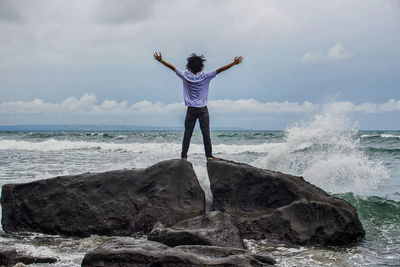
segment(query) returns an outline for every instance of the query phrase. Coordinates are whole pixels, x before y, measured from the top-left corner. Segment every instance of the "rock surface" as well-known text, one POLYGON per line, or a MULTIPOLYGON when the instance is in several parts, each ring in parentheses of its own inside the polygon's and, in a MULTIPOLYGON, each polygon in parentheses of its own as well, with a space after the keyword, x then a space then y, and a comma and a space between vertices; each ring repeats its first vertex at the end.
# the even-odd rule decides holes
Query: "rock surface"
POLYGON ((38 257, 27 255, 22 255, 18 254, 15 248, 8 246, 0 244, 0 266, 13 266, 18 263, 28 264, 39 263, 53 263, 57 262, 57 258, 47 257, 38 257))
POLYGON ((266 256, 252 254, 246 250, 234 248, 195 245, 191 246, 180 246, 172 248, 157 242, 126 237, 114 237, 107 240, 96 249, 87 253, 82 262, 82 266, 105 266, 109 267, 124 266, 219 266, 266 266, 273 265, 276 261, 266 256))
POLYGON ((227 213, 233 216, 235 223, 239 229, 243 238, 260 239, 266 239, 271 242, 283 242, 288 244, 311 245, 342 245, 358 241, 366 235, 359 220, 355 208, 346 201, 330 196, 323 190, 307 182, 303 178, 272 171, 257 168, 247 165, 224 160, 207 162, 207 167, 214 200, 213 209, 227 213))
POLYGON ((63 176, 21 184, 7 184, 2 187, 1 203, 2 207, 2 221, 3 229, 7 232, 29 231, 72 236, 88 236, 92 234, 107 235, 129 235, 135 232, 150 232, 157 221, 169 226, 182 220, 201 215, 205 213, 205 198, 191 164, 187 161, 179 160, 167 160, 159 163, 145 169, 129 169, 113 171, 102 173, 91 173, 69 176, 63 176))
POLYGON ((12 266, 15 262, 15 258, 17 257, 17 253, 15 249, 15 248, 7 246, 0 244, 0 266, 12 266))
POLYGON ((230 215, 218 211, 214 211, 206 214, 182 221, 170 227, 166 227, 160 223, 156 224, 154 228, 148 237, 148 240, 157 241, 172 247, 183 245, 203 245, 227 247, 241 248, 245 248, 238 229, 233 223, 230 215))

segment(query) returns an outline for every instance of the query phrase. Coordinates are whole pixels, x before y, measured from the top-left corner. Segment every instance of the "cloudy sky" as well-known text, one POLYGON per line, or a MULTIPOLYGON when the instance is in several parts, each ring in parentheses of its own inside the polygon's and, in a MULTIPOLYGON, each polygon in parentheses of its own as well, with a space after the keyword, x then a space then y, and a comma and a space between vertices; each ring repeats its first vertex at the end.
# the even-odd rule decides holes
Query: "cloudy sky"
POLYGON ((211 82, 209 100, 212 127, 231 127, 281 129, 294 122, 321 111, 327 105, 337 107, 336 111, 348 113, 351 118, 358 121, 361 129, 400 129, 400 0, 343 0, 321 1, 252 0, 248 1, 230 0, 39 0, 0 0, 0 125, 33 124, 101 124, 126 125, 182 126, 185 110, 182 97, 182 82, 173 72, 162 66, 152 58, 153 51, 161 51, 165 60, 184 70, 186 57, 193 52, 205 55, 207 59, 206 70, 212 70, 231 62, 234 56, 242 55, 246 58, 243 63, 219 75, 211 82))

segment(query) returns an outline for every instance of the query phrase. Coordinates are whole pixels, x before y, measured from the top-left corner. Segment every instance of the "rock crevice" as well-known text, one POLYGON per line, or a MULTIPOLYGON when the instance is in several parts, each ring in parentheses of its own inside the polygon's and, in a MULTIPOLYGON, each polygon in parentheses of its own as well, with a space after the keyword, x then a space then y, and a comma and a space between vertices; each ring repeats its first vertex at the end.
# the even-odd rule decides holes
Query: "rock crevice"
MULTIPOLYGON (((58 177, 22 184, 7 184, 2 187, 1 201, 3 210, 2 219, 3 229, 7 232, 38 232, 71 236, 87 236, 92 234, 107 235, 130 235, 137 232, 149 233, 158 221, 166 227, 162 232, 184 237, 193 236, 194 231, 190 228, 190 224, 196 225, 195 219, 177 224, 181 221, 205 214, 205 195, 199 184, 191 163, 181 160, 166 160, 145 169, 123 170, 58 177), (176 223, 176 229, 168 228, 176 223)), ((238 228, 242 238, 259 239, 267 239, 271 242, 304 245, 341 245, 355 242, 364 237, 365 233, 359 220, 355 208, 345 201, 331 196, 321 189, 307 182, 301 177, 256 168, 249 165, 223 160, 207 162, 207 167, 213 199, 213 210, 229 214, 234 226, 238 228)), ((205 223, 210 216, 202 217, 205 223)), ((205 239, 198 236, 198 243, 205 239)), ((210 223, 208 229, 214 228, 210 223)), ((224 218, 229 215, 218 215, 224 218)), ((198 230, 202 228, 197 224, 198 230)))

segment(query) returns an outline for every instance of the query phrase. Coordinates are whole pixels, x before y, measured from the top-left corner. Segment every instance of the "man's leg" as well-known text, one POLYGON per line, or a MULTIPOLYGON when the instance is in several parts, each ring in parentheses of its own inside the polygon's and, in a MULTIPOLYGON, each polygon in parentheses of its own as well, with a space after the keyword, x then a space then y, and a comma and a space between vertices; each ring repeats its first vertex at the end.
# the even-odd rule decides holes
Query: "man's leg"
POLYGON ((198 114, 199 119, 200 127, 202 134, 206 157, 208 158, 212 157, 212 148, 210 135, 209 122, 209 115, 207 105, 206 107, 200 108, 198 110, 199 116, 198 114))
POLYGON ((189 148, 191 137, 192 136, 196 121, 197 117, 196 110, 196 108, 190 107, 188 107, 185 120, 185 129, 183 141, 182 146, 181 158, 187 158, 187 153, 189 148))

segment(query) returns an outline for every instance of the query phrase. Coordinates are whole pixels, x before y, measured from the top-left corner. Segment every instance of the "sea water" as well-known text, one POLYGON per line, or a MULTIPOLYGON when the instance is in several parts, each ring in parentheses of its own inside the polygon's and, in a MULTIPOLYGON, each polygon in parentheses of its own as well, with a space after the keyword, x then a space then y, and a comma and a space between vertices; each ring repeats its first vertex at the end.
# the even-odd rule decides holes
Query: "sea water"
MULTIPOLYGON (((285 131, 248 131, 228 130, 220 131, 212 130, 213 154, 218 157, 250 164, 259 167, 302 176, 308 181, 322 188, 331 194, 347 200, 355 206, 366 232, 366 239, 358 244, 341 247, 316 248, 312 247, 289 247, 282 244, 272 246, 263 241, 245 240, 247 247, 256 253, 266 253, 276 259, 278 266, 400 266, 400 131, 359 131, 357 123, 349 119, 345 114, 329 111, 324 111, 305 120, 288 126, 285 131)), ((56 131, 0 131, 0 186, 7 183, 22 183, 62 175, 69 175, 87 172, 98 172, 126 168, 144 168, 163 160, 179 158, 183 131, 110 131, 64 131, 60 128, 56 131)), ((84 239, 45 235, 36 233, 7 234, 0 230, 0 242, 15 246, 17 250, 27 254, 56 257, 60 260, 54 266, 79 266, 85 253, 102 243, 108 237, 92 236, 84 239)), ((212 199, 207 172, 201 133, 195 130, 189 152, 189 161, 192 162, 200 183, 206 195, 208 210, 211 206, 212 199)), ((37 264, 32 266, 50 266, 37 264)))

